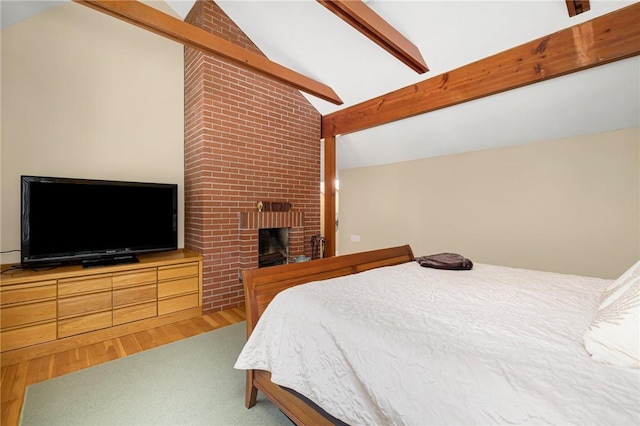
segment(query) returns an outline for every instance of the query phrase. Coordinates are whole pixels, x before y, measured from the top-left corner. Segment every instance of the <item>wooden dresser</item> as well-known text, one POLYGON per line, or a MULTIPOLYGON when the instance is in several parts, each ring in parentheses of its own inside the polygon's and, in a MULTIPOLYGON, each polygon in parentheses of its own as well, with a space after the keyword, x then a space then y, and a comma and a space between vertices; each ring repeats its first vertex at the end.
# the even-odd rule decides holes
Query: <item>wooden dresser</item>
MULTIPOLYGON (((7 365, 28 359, 77 347, 202 315, 202 257, 197 253, 182 249, 176 251, 139 255, 140 263, 84 268, 80 266, 66 266, 46 270, 16 269, 0 274, 0 345, 2 365, 7 365)), ((3 265, 2 270, 8 269, 11 265, 3 265)))

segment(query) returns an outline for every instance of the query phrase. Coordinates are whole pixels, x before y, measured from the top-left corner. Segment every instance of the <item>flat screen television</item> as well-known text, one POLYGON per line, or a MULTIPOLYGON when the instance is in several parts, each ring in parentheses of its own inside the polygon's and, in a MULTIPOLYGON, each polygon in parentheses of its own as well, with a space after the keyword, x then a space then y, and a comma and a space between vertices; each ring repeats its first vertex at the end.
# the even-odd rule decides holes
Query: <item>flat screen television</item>
POLYGON ((87 266, 125 262, 137 262, 136 254, 177 249, 178 210, 177 205, 177 184, 131 182, 34 176, 21 176, 21 262, 23 266, 36 266, 70 264, 82 264, 87 266))

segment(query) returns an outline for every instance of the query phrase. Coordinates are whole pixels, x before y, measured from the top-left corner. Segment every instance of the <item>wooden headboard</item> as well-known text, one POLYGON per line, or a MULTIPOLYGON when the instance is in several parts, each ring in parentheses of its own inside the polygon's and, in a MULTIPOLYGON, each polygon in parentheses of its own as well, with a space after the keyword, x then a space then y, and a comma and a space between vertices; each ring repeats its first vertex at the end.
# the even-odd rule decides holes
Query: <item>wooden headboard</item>
POLYGON ((395 265, 415 260, 410 245, 400 246, 309 261, 242 271, 243 284, 245 295, 247 322, 247 337, 250 335, 260 317, 272 299, 281 291, 300 284, 352 274, 379 267, 395 265))

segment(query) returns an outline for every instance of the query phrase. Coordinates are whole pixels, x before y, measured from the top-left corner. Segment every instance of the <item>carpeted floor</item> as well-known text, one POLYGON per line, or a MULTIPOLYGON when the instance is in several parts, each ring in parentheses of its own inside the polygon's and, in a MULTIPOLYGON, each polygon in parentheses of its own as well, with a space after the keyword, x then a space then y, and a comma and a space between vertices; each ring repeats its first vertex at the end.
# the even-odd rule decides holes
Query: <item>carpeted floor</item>
POLYGON ((232 367, 245 341, 245 323, 243 322, 206 333, 36 384, 27 387, 21 420, 21 425, 189 425, 293 425, 269 400, 259 393, 257 405, 250 409, 244 408, 245 372, 232 367))

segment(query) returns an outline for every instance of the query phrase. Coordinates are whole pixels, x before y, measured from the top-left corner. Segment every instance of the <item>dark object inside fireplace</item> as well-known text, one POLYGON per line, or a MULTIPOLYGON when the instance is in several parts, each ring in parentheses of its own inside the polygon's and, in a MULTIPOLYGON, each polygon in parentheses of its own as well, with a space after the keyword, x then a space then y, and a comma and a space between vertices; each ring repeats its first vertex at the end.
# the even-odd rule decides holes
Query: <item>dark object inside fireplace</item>
POLYGON ((259 229, 259 245, 258 266, 261 267, 280 265, 288 263, 289 239, 289 228, 265 228, 263 229, 259 229))

